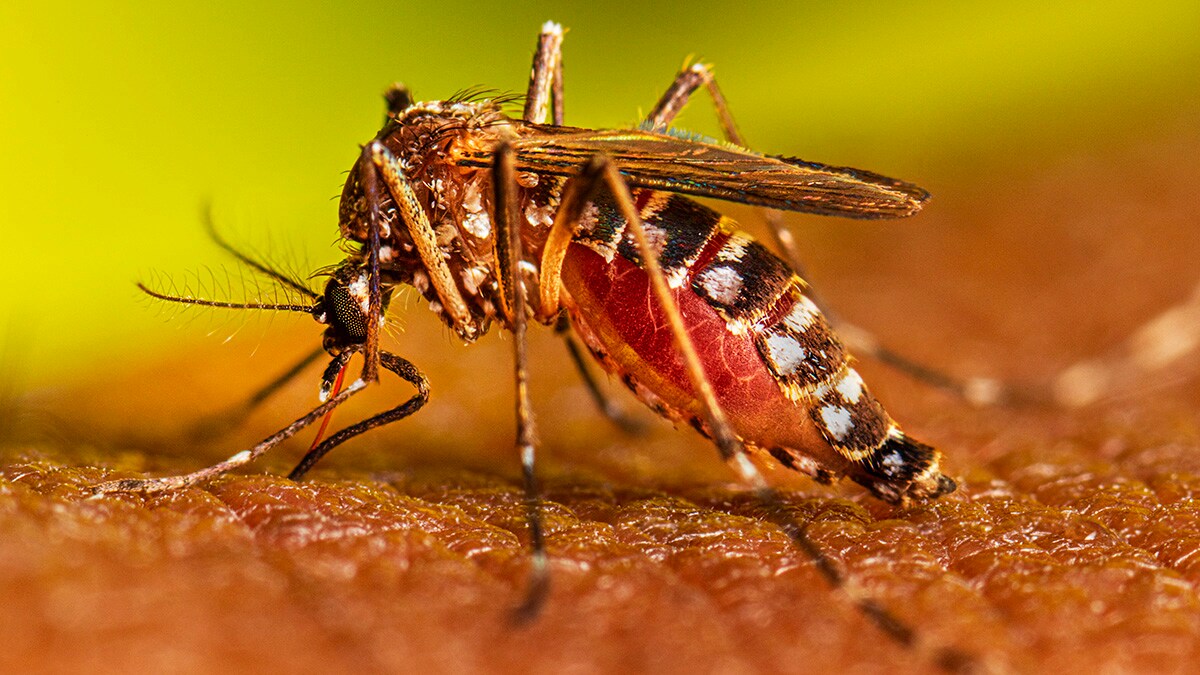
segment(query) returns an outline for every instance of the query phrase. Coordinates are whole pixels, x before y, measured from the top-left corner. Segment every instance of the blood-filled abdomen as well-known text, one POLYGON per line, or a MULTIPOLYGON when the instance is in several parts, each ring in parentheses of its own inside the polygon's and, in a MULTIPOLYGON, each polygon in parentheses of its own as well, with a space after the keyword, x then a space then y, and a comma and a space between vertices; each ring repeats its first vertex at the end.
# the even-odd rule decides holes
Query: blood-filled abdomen
MULTIPOLYGON (((656 250, 682 318, 719 403, 737 434, 753 449, 764 450, 789 467, 825 481, 846 474, 888 501, 937 496, 953 489, 953 481, 939 473, 937 450, 907 438, 861 381, 844 348, 818 309, 804 294, 805 284, 784 262, 715 211, 677 195, 639 190, 636 196, 648 238, 656 250)), ((641 258, 614 204, 601 198, 590 211, 563 264, 564 303, 579 334, 604 367, 623 381, 651 408, 672 420, 689 422, 706 434, 702 404, 695 394, 664 312, 651 290, 641 258)))

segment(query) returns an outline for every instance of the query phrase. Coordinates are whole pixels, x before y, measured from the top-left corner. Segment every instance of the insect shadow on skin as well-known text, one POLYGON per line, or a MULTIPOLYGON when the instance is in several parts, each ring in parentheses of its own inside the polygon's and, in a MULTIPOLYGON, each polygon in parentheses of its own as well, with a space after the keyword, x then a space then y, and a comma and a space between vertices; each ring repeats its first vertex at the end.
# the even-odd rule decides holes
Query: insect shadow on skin
POLYGON ((321 377, 319 405, 256 445, 212 466, 180 476, 116 480, 96 486, 97 492, 179 490, 243 466, 311 424, 322 422, 322 432, 289 476, 298 480, 330 450, 354 436, 413 414, 429 400, 429 381, 413 363, 379 346, 387 308, 396 287, 410 284, 461 339, 471 343, 496 325, 513 333, 517 433, 531 543, 531 565, 527 591, 515 615, 523 623, 536 617, 550 589, 535 459, 538 436, 528 396, 527 328, 530 320, 559 329, 601 407, 610 411, 581 358, 585 351, 656 413, 707 435, 773 520, 814 563, 828 584, 892 639, 951 671, 972 667, 977 659, 957 649, 926 644, 912 628, 861 591, 807 535, 780 493, 769 486, 747 455, 754 454, 827 483, 846 476, 891 505, 933 499, 954 491, 955 482, 941 472, 939 451, 905 435, 853 368, 850 351, 875 358, 977 404, 1016 400, 1019 393, 995 381, 954 379, 889 352, 863 331, 848 326, 849 344, 838 336, 799 270, 794 243, 777 210, 869 219, 911 216, 922 207, 928 194, 913 185, 862 170, 830 166, 747 151, 709 67, 696 63, 680 72, 639 129, 593 130, 568 127, 563 121, 562 28, 548 22, 541 31, 521 117, 507 116, 501 107, 514 99, 468 91, 445 101, 416 102, 402 85, 386 92, 389 114, 383 129, 364 147, 345 184, 338 217, 348 257, 330 270, 320 292, 246 255, 213 233, 216 242, 239 261, 300 295, 297 303, 230 303, 178 296, 141 286, 146 293, 167 301, 215 307, 306 312, 326 327, 321 345, 249 399, 250 409, 323 355, 330 357, 321 377), (402 403, 322 438, 329 412, 379 378, 381 368, 410 383, 416 391, 402 403), (674 133, 668 126, 695 92, 703 87, 713 99, 726 143, 674 133), (692 195, 764 207, 778 256, 692 195), (353 356, 364 361, 359 377, 342 386, 353 356))

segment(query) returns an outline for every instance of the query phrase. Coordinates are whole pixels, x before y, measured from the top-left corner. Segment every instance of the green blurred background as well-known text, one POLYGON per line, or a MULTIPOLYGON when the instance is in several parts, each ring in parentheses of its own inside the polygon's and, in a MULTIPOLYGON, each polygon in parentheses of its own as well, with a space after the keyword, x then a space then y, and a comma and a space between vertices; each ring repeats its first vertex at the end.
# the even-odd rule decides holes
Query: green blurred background
MULTIPOLYGON (((567 121, 578 126, 609 127, 633 124, 655 101, 688 54, 713 63, 744 134, 758 150, 868 168, 944 190, 965 167, 1018 167, 1147 132, 1148 126, 1194 124, 1200 107, 1200 3, 1013 1, 986 6, 960 2, 842 3, 695 2, 672 4, 601 2, 445 3, 423 2, 180 2, 7 2, 0 5, 0 225, 5 283, 0 284, 0 331, 10 363, 31 384, 53 383, 123 359, 165 353, 181 338, 131 285, 158 269, 174 276, 225 262, 201 231, 198 206, 211 199, 221 226, 236 238, 309 268, 335 261, 336 202, 344 172, 381 122, 383 86, 399 78, 422 99, 442 98, 473 84, 523 92, 536 31, 549 18, 569 28, 565 49, 567 121)), ((697 104, 681 125, 714 134, 710 110, 697 104)))

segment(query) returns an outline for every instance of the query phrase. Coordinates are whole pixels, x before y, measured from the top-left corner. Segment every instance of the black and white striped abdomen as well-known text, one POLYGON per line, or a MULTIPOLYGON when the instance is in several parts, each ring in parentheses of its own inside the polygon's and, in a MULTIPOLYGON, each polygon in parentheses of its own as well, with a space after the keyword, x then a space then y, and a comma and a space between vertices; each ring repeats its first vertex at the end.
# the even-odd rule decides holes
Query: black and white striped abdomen
MULTIPOLYGON (((679 195, 640 189, 634 193, 649 239, 659 254, 659 261, 672 288, 688 285, 723 317, 729 332, 752 335, 760 355, 785 395, 811 416, 827 442, 853 461, 864 460, 883 444, 893 423, 850 364, 849 355, 815 304, 803 294, 807 284, 782 260, 749 235, 736 229, 736 223, 707 207, 679 195)), ((584 219, 583 232, 575 239, 609 259, 616 254, 640 265, 640 254, 615 203, 602 197, 584 219)))
MULTIPOLYGON (((669 285, 677 292, 689 292, 715 311, 729 335, 753 344, 742 358, 754 360, 776 386, 785 406, 763 401, 761 411, 741 410, 742 420, 753 418, 761 430, 764 422, 796 428, 805 418, 829 447, 848 462, 847 474, 886 500, 896 502, 913 496, 930 497, 953 490, 954 482, 940 473, 938 451, 905 436, 864 384, 847 351, 815 304, 805 295, 806 283, 781 259, 716 211, 677 194, 635 189, 633 198, 669 285), (783 409, 796 416, 787 421, 762 419, 783 409)), ((575 241, 613 263, 618 256, 641 268, 641 255, 616 204, 603 192, 586 211, 575 241)), ((801 468, 820 477, 820 470, 811 470, 815 447, 760 446, 789 467, 801 468)), ((760 440, 750 438, 743 441, 756 446, 760 440)))

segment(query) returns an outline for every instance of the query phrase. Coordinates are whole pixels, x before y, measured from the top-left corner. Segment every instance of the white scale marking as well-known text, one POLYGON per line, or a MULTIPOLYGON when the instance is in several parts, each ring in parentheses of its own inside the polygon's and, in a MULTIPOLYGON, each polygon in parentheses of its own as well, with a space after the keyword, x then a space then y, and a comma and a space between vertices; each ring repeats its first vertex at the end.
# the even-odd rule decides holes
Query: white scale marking
POLYGON ((820 316, 820 311, 812 301, 805 296, 801 296, 784 319, 783 323, 792 330, 798 333, 804 333, 820 316))
POLYGON ((416 271, 413 274, 412 284, 419 292, 423 294, 427 292, 429 288, 429 278, 424 272, 416 271))
POLYGON ((639 215, 643 223, 654 218, 668 203, 671 195, 667 193, 655 192, 640 212, 639 215))
POLYGON ((484 239, 491 234, 491 222, 483 203, 479 182, 473 181, 465 185, 463 195, 460 202, 465 212, 462 224, 464 229, 477 238, 484 239))
POLYGON ((850 411, 840 406, 826 405, 821 408, 820 412, 822 420, 826 428, 833 437, 838 441, 842 441, 853 428, 853 424, 850 411))
POLYGON ((486 212, 467 212, 462 222, 463 228, 472 235, 479 239, 485 239, 491 234, 491 224, 489 216, 486 212))
POLYGON ((473 213, 477 213, 484 210, 482 203, 482 193, 477 182, 470 182, 465 186, 461 204, 466 211, 473 213))
POLYGON ((737 299, 743 287, 743 280, 739 272, 732 268, 724 266, 711 267, 700 274, 698 279, 708 296, 717 302, 727 305, 732 305, 737 299))
POLYGON ((796 339, 789 335, 783 334, 773 334, 765 340, 770 356, 780 375, 788 375, 797 371, 805 362, 807 352, 796 339))
POLYGON ((358 303, 364 315, 369 314, 370 303, 369 288, 366 274, 360 274, 354 281, 347 285, 347 290, 350 294, 358 303))
POLYGON ((904 465, 904 461, 898 452, 892 451, 883 457, 881 463, 881 468, 884 473, 889 476, 894 476, 900 468, 904 465))
POLYGON ((736 233, 722 247, 716 256, 719 261, 740 261, 744 256, 746 248, 753 242, 747 235, 736 233))
POLYGON ((678 289, 684 286, 688 278, 689 270, 687 264, 666 273, 668 285, 671 289, 678 289))
POLYGON ((478 295, 480 284, 486 279, 488 272, 487 268, 479 266, 475 266, 463 270, 461 277, 464 288, 470 295, 478 295))
POLYGON ((529 224, 535 227, 550 227, 553 223, 556 210, 552 205, 539 206, 532 202, 525 207, 525 217, 529 224))
POLYGON ((864 383, 860 375, 852 367, 846 371, 844 376, 836 386, 837 390, 844 400, 852 404, 857 403, 862 395, 864 383))
MULTIPOLYGON (((664 250, 669 237, 666 231, 659 227, 653 224, 643 223, 643 229, 650 248, 656 258, 660 258, 664 250)), ((640 254, 641 252, 633 233, 627 229, 625 236, 632 247, 640 254)))

